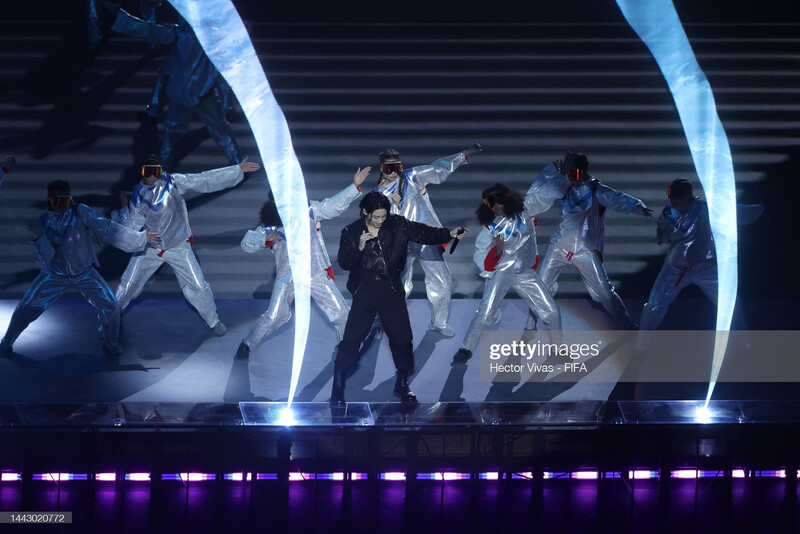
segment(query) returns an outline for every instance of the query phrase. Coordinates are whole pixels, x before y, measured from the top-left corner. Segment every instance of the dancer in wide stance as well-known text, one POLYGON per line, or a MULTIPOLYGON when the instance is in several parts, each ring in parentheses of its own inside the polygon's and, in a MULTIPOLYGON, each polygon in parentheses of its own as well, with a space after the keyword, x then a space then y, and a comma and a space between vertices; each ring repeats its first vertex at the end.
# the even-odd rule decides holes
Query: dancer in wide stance
POLYGON ((257 171, 261 166, 246 159, 241 164, 195 174, 171 174, 163 172, 160 157, 151 155, 144 159, 141 169, 142 179, 134 190, 128 206, 117 214, 117 221, 136 231, 145 227, 162 235, 159 246, 141 249, 133 255, 122 277, 116 292, 116 296, 123 311, 142 291, 145 284, 164 263, 168 263, 175 273, 186 299, 197 311, 215 335, 222 336, 228 331, 219 318, 213 295, 192 250, 193 240, 184 195, 190 192, 207 193, 219 191, 236 185, 242 181, 245 173, 257 171))
POLYGON ((59 180, 48 185, 48 211, 42 215, 32 229, 36 236, 33 242, 37 259, 44 266, 14 311, 5 335, 0 344, 0 355, 10 352, 15 341, 28 325, 35 320, 68 290, 78 290, 97 309, 98 317, 102 326, 103 348, 108 354, 119 355, 123 352, 119 345, 120 307, 113 293, 98 271, 99 265, 91 239, 92 233, 108 244, 129 252, 157 243, 160 237, 157 233, 131 230, 104 217, 91 208, 83 204, 73 204, 70 183, 59 180))

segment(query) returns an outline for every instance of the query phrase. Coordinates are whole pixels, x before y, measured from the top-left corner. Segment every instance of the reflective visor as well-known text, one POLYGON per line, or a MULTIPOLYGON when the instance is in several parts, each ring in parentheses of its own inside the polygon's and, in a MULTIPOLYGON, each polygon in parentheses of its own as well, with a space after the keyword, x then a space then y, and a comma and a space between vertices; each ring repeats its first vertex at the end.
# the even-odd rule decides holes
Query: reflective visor
POLYGON ((504 204, 508 194, 502 193, 493 193, 484 198, 484 201, 488 207, 492 208, 496 204, 504 204))
POLYGON ((162 167, 158 165, 143 165, 141 168, 141 173, 142 177, 145 177, 153 175, 157 177, 157 178, 161 177, 162 173, 162 167))
POLYGON ((398 161, 399 162, 391 162, 381 163, 380 166, 381 173, 382 173, 388 176, 394 173, 400 174, 403 169, 403 163, 398 161))
POLYGON ((586 173, 580 169, 570 169, 567 173, 567 177, 572 181, 580 181, 586 178, 586 173))
POLYGON ((53 207, 59 209, 66 209, 71 206, 73 197, 71 196, 50 196, 49 198, 53 207))

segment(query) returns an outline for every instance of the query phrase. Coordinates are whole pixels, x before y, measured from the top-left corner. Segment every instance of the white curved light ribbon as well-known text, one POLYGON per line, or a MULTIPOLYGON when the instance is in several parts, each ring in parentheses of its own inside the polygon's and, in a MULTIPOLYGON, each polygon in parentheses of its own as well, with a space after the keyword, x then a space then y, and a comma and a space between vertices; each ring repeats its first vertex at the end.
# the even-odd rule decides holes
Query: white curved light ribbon
POLYGON ((291 406, 298 382, 307 340, 310 316, 310 234, 307 198, 303 174, 293 148, 290 131, 284 115, 274 96, 241 18, 230 0, 170 0, 171 4, 192 27, 196 36, 209 58, 231 87, 239 102, 252 130, 287 236, 287 246, 295 292, 295 331, 292 370, 288 402, 291 406))
POLYGON ((709 209, 710 222, 716 248, 718 277, 718 298, 715 342, 709 386, 705 403, 709 402, 724 358, 737 292, 737 224, 735 180, 729 144, 717 112, 711 87, 698 63, 671 0, 616 0, 625 18, 649 49, 659 66, 672 93, 689 146, 697 174, 703 187, 709 209))

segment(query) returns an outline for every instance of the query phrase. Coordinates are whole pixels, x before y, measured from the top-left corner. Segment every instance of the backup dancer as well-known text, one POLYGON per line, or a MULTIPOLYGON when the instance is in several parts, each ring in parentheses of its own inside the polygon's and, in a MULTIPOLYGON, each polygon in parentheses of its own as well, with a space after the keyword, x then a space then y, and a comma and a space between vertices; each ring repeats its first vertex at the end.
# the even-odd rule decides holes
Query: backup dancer
POLYGON ((560 201, 561 215, 559 226, 551 238, 548 249, 539 271, 542 281, 552 296, 556 294, 558 275, 567 266, 573 266, 580 274, 591 298, 602 305, 611 316, 624 328, 636 328, 623 302, 610 282, 603 265, 604 225, 604 215, 607 208, 625 214, 631 213, 652 218, 652 211, 640 200, 615 190, 588 174, 588 159, 584 154, 567 152, 563 161, 547 164, 529 189, 531 215, 537 215, 549 209, 555 201, 560 201))
POLYGON ((211 137, 224 151, 231 165, 241 163, 240 151, 230 125, 225 115, 225 100, 230 99, 229 88, 207 56, 189 24, 181 18, 179 24, 158 24, 140 19, 131 15, 117 5, 106 1, 101 5, 108 19, 114 20, 110 30, 129 36, 143 38, 152 44, 174 44, 159 73, 159 80, 154 95, 156 110, 159 105, 159 97, 162 87, 170 102, 164 124, 164 135, 160 153, 162 161, 169 167, 173 162, 175 143, 187 132, 191 116, 195 110, 205 124, 211 137))
POLYGON ((236 185, 242 181, 245 173, 258 170, 261 166, 246 159, 241 164, 195 174, 171 174, 163 172, 160 159, 154 155, 150 155, 143 161, 141 182, 135 187, 128 206, 116 214, 116 220, 135 231, 144 227, 161 234, 161 241, 158 245, 140 249, 132 257, 122 277, 116 292, 116 296, 123 311, 142 291, 146 282, 165 263, 169 264, 175 273, 185 297, 217 336, 225 335, 227 329, 219 319, 213 295, 192 250, 193 240, 184 196, 188 193, 207 193, 219 191, 236 185))
POLYGON ((111 245, 129 252, 143 248, 158 241, 159 237, 156 233, 133 231, 106 218, 88 206, 81 204, 73 204, 70 183, 59 180, 48 185, 48 201, 49 211, 43 214, 32 229, 36 236, 33 241, 36 258, 44 266, 14 311, 5 335, 0 343, 0 355, 10 352, 15 341, 28 325, 35 320, 68 290, 78 290, 97 310, 99 320, 102 326, 103 348, 108 354, 119 355, 123 352, 119 345, 120 307, 113 293, 97 269, 99 265, 91 239, 92 234, 111 245))
POLYGON ((527 208, 534 200, 508 189, 504 184, 496 184, 483 191, 482 202, 476 211, 477 218, 483 228, 476 239, 473 258, 483 277, 487 279, 482 300, 471 322, 461 347, 453 358, 454 363, 463 363, 470 359, 477 345, 482 331, 495 321, 493 315, 509 290, 514 289, 530 308, 548 326, 552 343, 561 343, 561 315, 556 303, 543 284, 536 271, 538 259, 534 222, 527 208))
POLYGON ((640 331, 637 341, 637 348, 642 349, 646 348, 651 335, 645 331, 656 330, 665 316, 671 304, 685 287, 693 284, 699 287, 710 300, 716 304, 718 296, 718 285, 715 249, 706 201, 693 195, 692 184, 683 177, 672 182, 666 191, 671 205, 665 206, 657 223, 657 242, 671 245, 646 303, 643 308, 640 323, 640 331))
MULTIPOLYGON (((391 200, 391 213, 402 216, 408 220, 436 227, 442 226, 432 206, 427 190, 428 184, 441 184, 459 167, 468 163, 468 156, 484 151, 480 145, 476 144, 470 148, 453 155, 442 158, 428 165, 417 166, 405 170, 398 151, 390 148, 379 155, 380 169, 379 185, 376 190, 391 200)), ((432 316, 429 330, 436 331, 446 337, 453 337, 455 332, 447 323, 449 314, 452 289, 452 276, 443 256, 444 249, 441 244, 421 244, 411 242, 405 268, 401 276, 406 296, 411 293, 413 286, 413 268, 418 261, 424 272, 427 297, 432 307, 432 316)))
MULTIPOLYGON (((294 290, 283 225, 270 192, 270 199, 261 209, 261 224, 258 228, 248 231, 240 245, 246 253, 254 253, 269 247, 275 255, 277 273, 269 307, 265 313, 258 319, 248 335, 239 345, 236 356, 240 359, 248 359, 252 349, 256 348, 265 337, 284 324, 291 318, 291 307, 294 300, 294 290)), ((336 329, 337 339, 341 341, 348 314, 350 309, 334 282, 332 266, 320 230, 320 221, 340 216, 361 193, 361 186, 371 169, 367 167, 355 173, 352 184, 334 196, 320 201, 311 201, 309 207, 309 216, 316 229, 311 236, 311 295, 336 329)))

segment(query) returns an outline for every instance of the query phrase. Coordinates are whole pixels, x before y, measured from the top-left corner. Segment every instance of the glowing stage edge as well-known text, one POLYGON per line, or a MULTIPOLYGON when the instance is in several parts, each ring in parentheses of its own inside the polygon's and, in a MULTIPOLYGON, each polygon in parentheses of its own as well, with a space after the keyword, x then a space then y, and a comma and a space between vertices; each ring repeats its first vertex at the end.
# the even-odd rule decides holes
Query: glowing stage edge
POLYGON ((284 115, 275 98, 241 18, 230 0, 170 0, 171 4, 190 25, 208 57, 231 87, 239 102, 251 128, 286 232, 287 246, 295 292, 295 331, 292 370, 288 401, 291 405, 297 386, 307 340, 310 316, 310 227, 308 213, 308 202, 303 174, 293 148, 290 131, 284 115))
POLYGON ((735 181, 729 142, 717 113, 711 87, 696 59, 671 0, 616 0, 625 18, 646 45, 658 64, 673 96, 690 150, 698 177, 703 187, 708 205, 711 228, 716 248, 718 276, 718 295, 715 344, 708 390, 705 405, 709 402, 724 358, 737 292, 738 279, 737 266, 737 225, 735 181))

